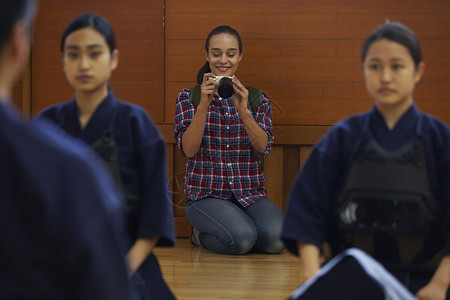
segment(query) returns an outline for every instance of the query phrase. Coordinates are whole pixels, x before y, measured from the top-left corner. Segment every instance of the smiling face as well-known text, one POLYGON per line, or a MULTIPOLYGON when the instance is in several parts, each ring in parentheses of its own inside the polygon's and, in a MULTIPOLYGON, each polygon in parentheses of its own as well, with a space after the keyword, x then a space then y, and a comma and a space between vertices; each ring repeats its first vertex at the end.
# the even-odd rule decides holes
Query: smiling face
POLYGON ((113 70, 117 67, 118 61, 118 53, 115 49, 112 56, 104 37, 98 32, 91 28, 87 27, 75 31, 66 37, 63 54, 64 71, 68 81, 77 92, 93 92, 102 89, 106 89, 113 70))
POLYGON ((372 43, 367 53, 367 55, 363 63, 363 68, 367 91, 374 100, 376 105, 381 109, 387 109, 394 108, 405 109, 411 105, 413 100, 412 96, 415 86, 421 79, 424 69, 424 65, 422 61, 416 68, 413 58, 407 48, 401 44, 387 39, 381 39, 372 43))
POLYGON ((238 65, 243 55, 239 53, 239 47, 237 39, 233 35, 226 33, 221 33, 211 37, 207 53, 206 54, 206 58, 209 63, 210 68, 212 73, 217 76, 232 76, 237 71, 238 65))

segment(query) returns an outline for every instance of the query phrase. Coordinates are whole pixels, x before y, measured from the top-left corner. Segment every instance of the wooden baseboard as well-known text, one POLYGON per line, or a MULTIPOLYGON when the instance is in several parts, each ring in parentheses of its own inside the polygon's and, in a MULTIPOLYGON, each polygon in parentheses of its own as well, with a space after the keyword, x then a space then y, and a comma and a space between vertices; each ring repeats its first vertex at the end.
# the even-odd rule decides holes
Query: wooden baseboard
POLYGON ((191 233, 191 225, 186 219, 184 216, 179 216, 181 217, 174 217, 175 225, 175 233, 177 238, 189 238, 191 233))

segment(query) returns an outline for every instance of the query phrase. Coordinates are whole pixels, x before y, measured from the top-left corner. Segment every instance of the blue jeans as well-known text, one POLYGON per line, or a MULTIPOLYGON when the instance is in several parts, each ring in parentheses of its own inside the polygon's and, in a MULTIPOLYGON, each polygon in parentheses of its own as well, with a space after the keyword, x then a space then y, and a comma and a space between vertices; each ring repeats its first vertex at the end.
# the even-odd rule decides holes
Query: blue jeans
POLYGON ((199 241, 202 247, 214 252, 224 254, 244 254, 252 250, 258 252, 278 254, 285 248, 280 237, 284 215, 282 211, 274 204, 267 197, 256 202, 245 208, 240 205, 234 197, 228 201, 210 197, 195 201, 187 200, 185 210, 187 219, 195 229, 199 230, 199 241))

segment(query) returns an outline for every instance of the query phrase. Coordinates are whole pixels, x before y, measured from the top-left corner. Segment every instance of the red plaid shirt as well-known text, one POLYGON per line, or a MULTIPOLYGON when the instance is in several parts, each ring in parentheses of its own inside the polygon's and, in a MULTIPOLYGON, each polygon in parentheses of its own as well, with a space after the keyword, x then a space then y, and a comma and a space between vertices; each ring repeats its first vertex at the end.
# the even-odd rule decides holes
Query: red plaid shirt
MULTIPOLYGON (((264 186, 265 178, 260 166, 260 155, 268 154, 272 147, 273 141, 270 99, 262 92, 262 101, 254 117, 258 124, 268 134, 268 144, 263 154, 258 152, 253 147, 246 133, 244 125, 233 102, 232 98, 223 99, 215 95, 208 109, 204 134, 200 148, 196 155, 188 159, 186 166, 184 178, 184 189, 187 199, 198 200, 208 197, 212 197, 220 199, 229 199, 234 195, 239 202, 245 207, 265 197, 266 191, 264 186)), ((181 142, 184 133, 191 123, 197 110, 189 100, 191 89, 183 89, 177 96, 174 133, 176 145, 185 157, 181 142)))

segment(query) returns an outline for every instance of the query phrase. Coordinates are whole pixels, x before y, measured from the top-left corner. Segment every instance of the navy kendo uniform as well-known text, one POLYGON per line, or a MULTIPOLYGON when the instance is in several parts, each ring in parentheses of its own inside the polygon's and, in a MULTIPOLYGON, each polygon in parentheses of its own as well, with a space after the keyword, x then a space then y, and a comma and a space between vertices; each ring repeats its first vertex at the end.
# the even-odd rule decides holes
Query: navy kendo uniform
POLYGON ((450 234, 449 230, 450 212, 450 127, 433 117, 419 112, 413 104, 392 130, 388 129, 382 116, 375 106, 370 112, 350 117, 336 124, 315 147, 295 182, 289 198, 282 238, 289 250, 297 255, 297 242, 311 243, 321 249, 324 242, 328 242, 334 256, 351 247, 356 247, 364 250, 380 262, 414 293, 428 282, 442 256, 450 254, 450 234))
POLYGON ((0 196, 2 208, 0 212, 0 299, 115 299, 120 300, 129 299, 128 276, 123 258, 124 252, 124 241, 120 231, 122 202, 118 195, 112 182, 100 162, 87 147, 76 141, 60 135, 52 126, 38 122, 32 126, 17 118, 18 113, 0 102, 0 196))
MULTIPOLYGON (((37 119, 45 118, 55 123, 68 134, 81 140, 90 146, 102 157, 114 178, 117 185, 122 191, 127 201, 126 211, 127 227, 130 238, 130 247, 137 238, 159 236, 158 246, 173 246, 175 242, 173 215, 173 210, 168 193, 166 149, 164 140, 157 128, 146 112, 139 106, 117 100, 110 89, 108 95, 99 105, 84 128, 80 126, 77 106, 74 98, 68 102, 54 105, 46 109, 38 115, 37 119)), ((142 277, 153 299, 171 299, 175 298, 163 278, 157 260, 151 253, 138 270, 138 274, 142 277)))

